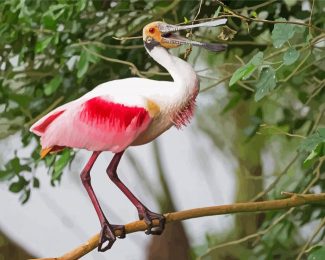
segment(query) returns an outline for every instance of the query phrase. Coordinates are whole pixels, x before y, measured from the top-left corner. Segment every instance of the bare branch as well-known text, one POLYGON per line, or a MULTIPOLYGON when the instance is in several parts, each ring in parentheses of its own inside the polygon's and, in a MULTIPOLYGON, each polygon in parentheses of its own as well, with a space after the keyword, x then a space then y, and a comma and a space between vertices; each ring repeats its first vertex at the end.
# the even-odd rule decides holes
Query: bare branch
MULTIPOLYGON (((235 213, 256 212, 261 212, 274 210, 291 209, 304 205, 315 204, 325 204, 325 193, 318 194, 291 194, 289 198, 257 202, 252 202, 238 203, 227 205, 216 206, 192 209, 170 213, 164 214, 167 224, 172 222, 207 216, 220 215, 235 213)), ((99 234, 96 234, 88 240, 88 241, 60 257, 52 258, 43 258, 43 260, 71 260, 78 259, 90 252, 98 246, 99 234)), ((146 230, 147 226, 143 220, 127 223, 125 226, 126 233, 132 233, 146 230)), ((115 233, 116 236, 121 235, 119 229, 115 233)), ((158 221, 154 221, 153 224, 158 225, 158 221)))

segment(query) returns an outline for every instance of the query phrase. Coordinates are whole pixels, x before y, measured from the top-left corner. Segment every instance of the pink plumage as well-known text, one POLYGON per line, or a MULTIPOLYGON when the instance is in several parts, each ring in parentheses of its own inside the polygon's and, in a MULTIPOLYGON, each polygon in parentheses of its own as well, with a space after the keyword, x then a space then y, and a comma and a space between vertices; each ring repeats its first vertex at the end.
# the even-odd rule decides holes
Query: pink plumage
POLYGON ((35 124, 34 125, 31 129, 31 131, 39 135, 40 135, 44 134, 47 128, 57 117, 61 115, 64 111, 57 111, 57 112, 50 114, 49 114, 44 118, 42 118, 42 120, 35 124))
MULTIPOLYGON (((115 154, 106 171, 109 177, 119 189, 123 192, 136 208, 140 219, 143 219, 148 226, 146 233, 159 235, 164 231, 165 217, 151 211, 134 196, 117 175, 117 167, 124 152, 128 146, 140 145, 150 142, 174 125, 178 128, 187 125, 193 116, 196 97, 199 91, 199 83, 197 75, 191 65, 181 59, 170 54, 166 49, 177 47, 184 44, 190 44, 216 51, 224 50, 224 46, 195 42, 172 34, 178 30, 200 27, 199 24, 180 26, 169 25, 162 22, 154 22, 147 25, 143 30, 143 37, 145 48, 151 57, 168 70, 174 81, 158 81, 142 78, 132 78, 110 81, 102 84, 78 99, 57 108, 42 118, 32 126, 30 130, 41 137, 42 152, 40 157, 44 157, 47 153, 59 151, 66 147, 73 148, 81 148, 93 151, 92 155, 80 175, 83 184, 86 189, 98 216, 101 226, 101 231, 98 246, 98 251, 104 251, 110 248, 116 240, 116 233, 118 229, 122 239, 125 235, 125 228, 121 225, 113 225, 109 223, 102 210, 91 185, 90 171, 97 158, 102 151, 111 151, 115 154), (160 225, 154 227, 153 220, 157 220, 160 225)), ((202 26, 210 27, 225 24, 227 19, 202 23, 202 26)))
POLYGON ((83 102, 73 102, 66 104, 61 111, 59 107, 57 112, 49 114, 36 123, 31 127, 31 131, 41 136, 41 140, 42 148, 44 149, 56 146, 78 148, 83 148, 92 151, 108 151, 119 152, 123 150, 133 142, 136 138, 150 123, 151 119, 147 110, 141 107, 131 107, 121 104, 115 103, 106 98, 100 97, 95 97, 83 102))

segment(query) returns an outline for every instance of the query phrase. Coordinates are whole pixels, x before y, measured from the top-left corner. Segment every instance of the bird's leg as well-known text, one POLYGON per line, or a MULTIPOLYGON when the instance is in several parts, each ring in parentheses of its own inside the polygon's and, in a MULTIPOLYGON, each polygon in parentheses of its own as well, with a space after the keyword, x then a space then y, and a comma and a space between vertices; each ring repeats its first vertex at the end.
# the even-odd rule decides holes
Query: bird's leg
POLYGON ((151 211, 138 200, 119 178, 117 174, 117 168, 124 151, 116 153, 110 163, 107 169, 107 173, 109 177, 113 182, 127 197, 133 204, 137 208, 138 212, 139 218, 144 220, 149 227, 145 233, 148 234, 159 235, 163 232, 165 224, 165 217, 162 215, 151 211), (159 226, 153 228, 153 222, 156 218, 159 222, 159 226))
POLYGON ((95 194, 91 185, 91 181, 90 172, 98 156, 99 156, 100 152, 93 152, 91 157, 81 173, 80 177, 85 188, 90 198, 98 216, 101 226, 100 241, 99 239, 98 251, 103 252, 111 248, 116 239, 114 231, 118 229, 121 230, 122 234, 119 238, 125 238, 125 230, 124 226, 120 225, 113 225, 108 222, 100 206, 97 198, 95 194), (105 246, 102 246, 107 242, 109 243, 105 246))

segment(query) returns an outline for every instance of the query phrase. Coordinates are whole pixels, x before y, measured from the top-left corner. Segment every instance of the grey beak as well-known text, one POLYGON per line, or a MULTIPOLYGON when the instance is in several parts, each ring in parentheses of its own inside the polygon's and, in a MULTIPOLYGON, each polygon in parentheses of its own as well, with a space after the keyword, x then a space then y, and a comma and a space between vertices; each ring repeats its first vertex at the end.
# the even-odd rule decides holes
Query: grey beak
POLYGON ((177 31, 195 28, 204 27, 213 27, 225 24, 227 21, 227 19, 218 19, 220 20, 216 20, 205 22, 198 24, 190 25, 178 26, 161 23, 159 26, 160 33, 167 34, 171 33, 171 34, 167 36, 161 38, 164 42, 174 44, 181 45, 190 44, 194 46, 202 47, 208 50, 216 52, 222 51, 226 49, 226 45, 222 44, 207 43, 189 40, 189 39, 173 34, 172 33, 177 31))
POLYGON ((205 27, 215 27, 217 26, 226 24, 227 20, 228 19, 222 18, 224 19, 220 19, 206 22, 195 24, 189 25, 185 25, 179 26, 175 25, 163 24, 159 25, 159 28, 160 32, 165 33, 175 32, 177 31, 190 29, 194 28, 205 27))

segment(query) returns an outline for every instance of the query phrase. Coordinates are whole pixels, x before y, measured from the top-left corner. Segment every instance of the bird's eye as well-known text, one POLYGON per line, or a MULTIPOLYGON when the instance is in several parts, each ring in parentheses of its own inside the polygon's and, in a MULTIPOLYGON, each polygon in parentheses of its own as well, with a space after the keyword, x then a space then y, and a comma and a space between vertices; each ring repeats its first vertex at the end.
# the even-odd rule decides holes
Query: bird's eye
POLYGON ((147 43, 151 43, 152 42, 152 38, 150 37, 149 36, 146 40, 147 43))
POLYGON ((155 31, 155 28, 151 27, 150 29, 149 27, 149 31, 152 35, 155 31))

